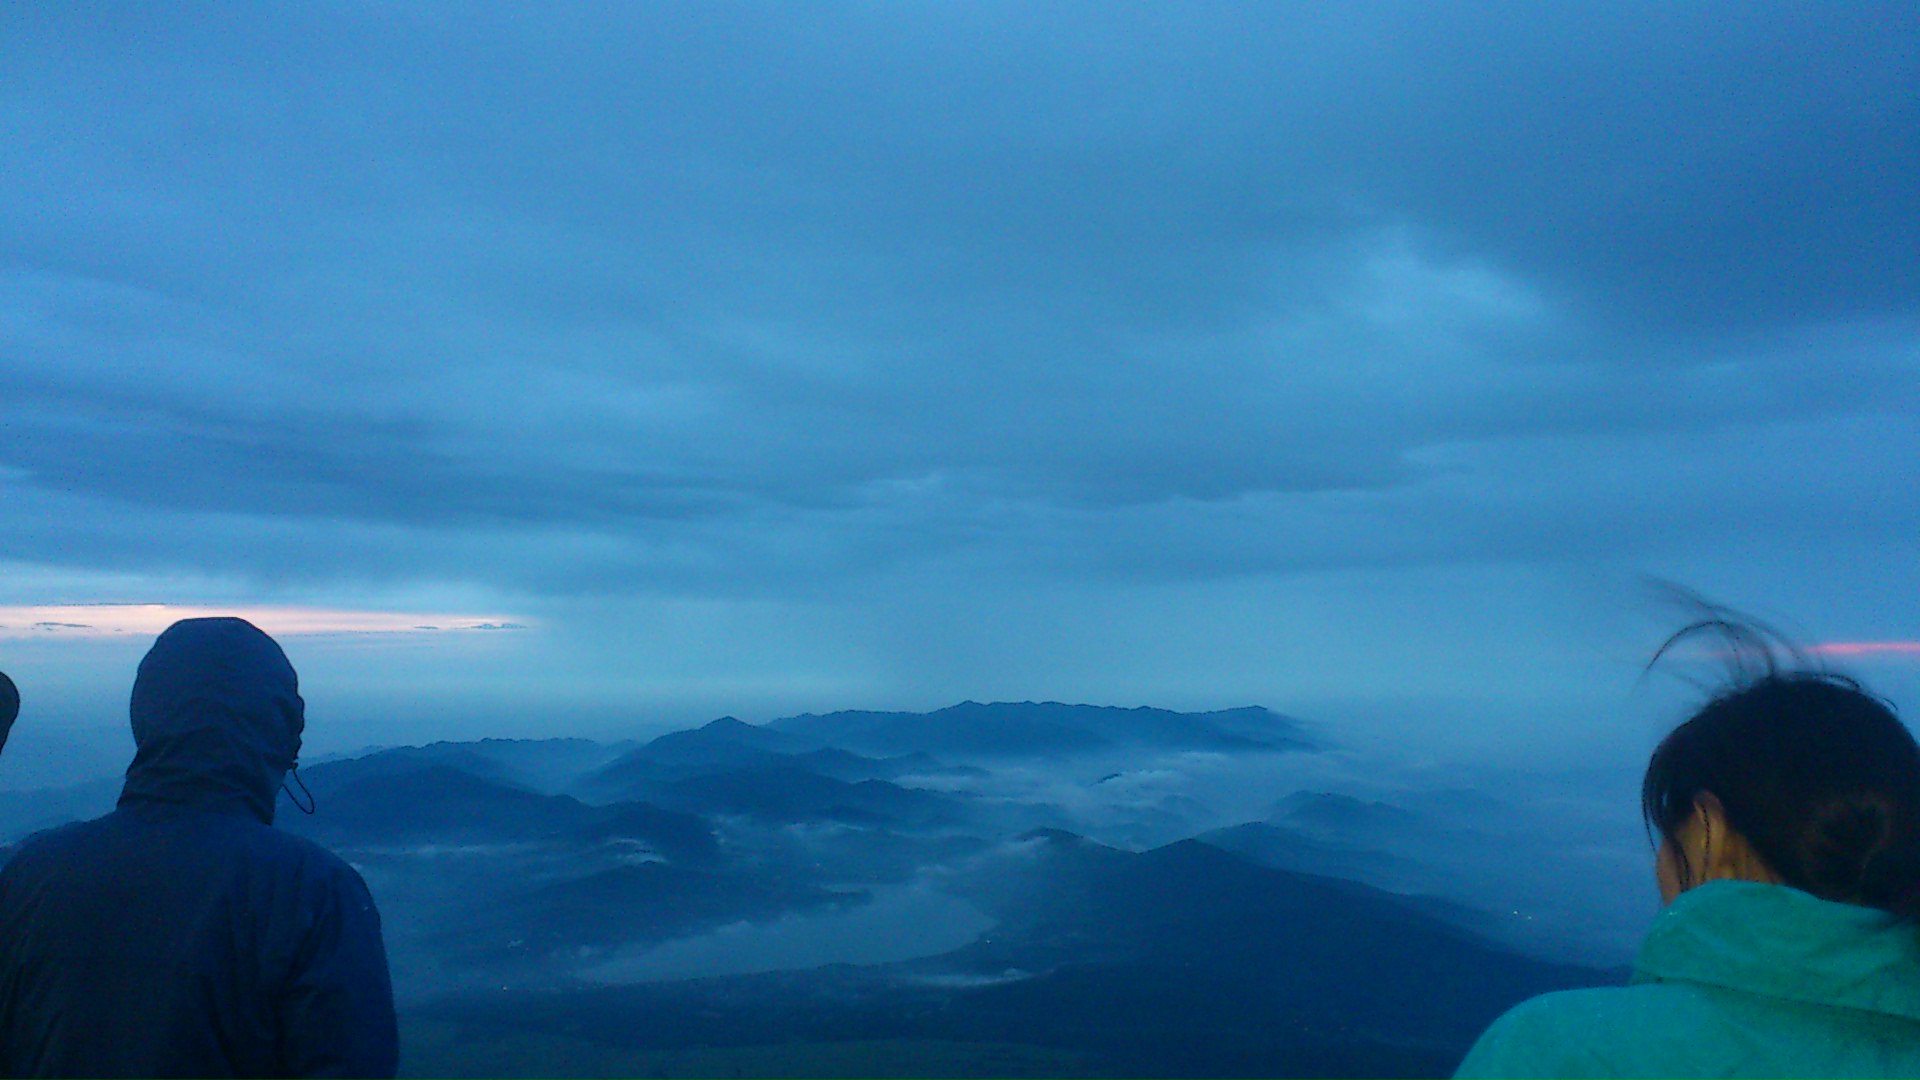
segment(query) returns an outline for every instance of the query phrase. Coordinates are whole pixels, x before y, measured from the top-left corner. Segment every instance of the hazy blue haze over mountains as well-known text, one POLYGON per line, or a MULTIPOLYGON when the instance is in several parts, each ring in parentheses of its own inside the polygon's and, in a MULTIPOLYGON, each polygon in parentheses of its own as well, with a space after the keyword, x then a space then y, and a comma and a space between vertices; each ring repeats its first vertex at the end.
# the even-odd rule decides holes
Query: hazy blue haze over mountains
POLYGON ((287 643, 309 701, 314 819, 281 813, 361 866, 386 912, 414 1072, 627 1075, 1395 1074, 1445 1071, 1468 1029, 1514 995, 1619 966, 1655 907, 1632 774, 1684 704, 1639 677, 1672 612, 1647 618, 1639 582, 1653 574, 1779 621, 1896 701, 1920 701, 1920 632, 1906 598, 1920 590, 1920 7, 1911 0, 1641 4, 584 3, 390 4, 0 4, 0 661, 29 701, 0 766, 0 840, 111 807, 132 745, 120 716, 145 637, 186 612, 244 614, 287 643), (964 696, 1174 704, 1275 701, 1306 716, 961 702, 964 696))
MULTIPOLYGON (((842 712, 750 724, 728 717, 641 743, 491 740, 386 749, 303 768, 320 813, 281 812, 279 824, 328 843, 360 867, 382 906, 407 1035, 406 1069, 415 1074, 704 1071, 1006 1075, 1432 1074, 1447 1071, 1481 1025, 1513 1001, 1542 990, 1609 979, 1586 962, 1618 963, 1619 945, 1589 923, 1603 909, 1623 938, 1636 930, 1631 902, 1593 910, 1556 897, 1632 891, 1631 852, 1607 850, 1619 866, 1585 867, 1510 828, 1520 804, 1542 820, 1578 820, 1552 800, 1571 797, 1566 778, 1538 778, 1498 796, 1425 778, 1390 778, 1291 719, 1257 707, 1198 713, 1034 703, 965 703, 930 713, 842 712)), ((96 813, 112 800, 111 780, 61 793, 0 793, 0 821, 13 837, 63 810, 96 813)))
POLYGON ((1165 746, 1222 751, 1309 749, 1313 744, 1298 732, 1297 723, 1260 707, 1185 714, 1150 708, 1123 709, 1043 703, 983 705, 967 702, 928 714, 853 711, 792 717, 771 722, 770 728, 813 736, 823 742, 871 752, 1009 756, 1100 751, 1123 746, 1165 746))

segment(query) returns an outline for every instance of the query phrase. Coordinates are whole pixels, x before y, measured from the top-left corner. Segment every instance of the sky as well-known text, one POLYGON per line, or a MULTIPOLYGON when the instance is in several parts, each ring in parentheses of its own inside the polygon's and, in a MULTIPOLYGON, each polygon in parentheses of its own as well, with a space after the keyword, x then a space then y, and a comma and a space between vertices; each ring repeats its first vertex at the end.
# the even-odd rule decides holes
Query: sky
POLYGON ((119 724, 138 655, 172 613, 240 612, 282 637, 309 701, 310 748, 487 735, 601 734, 849 707, 931 709, 969 698, 1208 708, 1264 703, 1351 738, 1464 756, 1645 746, 1674 715, 1639 667, 1684 616, 1646 586, 1664 579, 1775 621, 1909 707, 1920 700, 1920 9, 1909 3, 659 3, 642 4, 4 4, 0 20, 0 661, 23 689, 22 727, 119 724))

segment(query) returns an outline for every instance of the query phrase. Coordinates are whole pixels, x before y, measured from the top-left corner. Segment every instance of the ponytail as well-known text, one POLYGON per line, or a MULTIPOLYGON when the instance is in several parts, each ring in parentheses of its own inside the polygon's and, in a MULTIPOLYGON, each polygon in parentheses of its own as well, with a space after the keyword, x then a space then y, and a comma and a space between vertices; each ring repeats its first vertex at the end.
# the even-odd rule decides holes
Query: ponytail
POLYGON ((1803 654, 1770 630, 1713 608, 1711 615, 1670 638, 1661 655, 1682 639, 1711 634, 1728 664, 1729 682, 1664 739, 1651 757, 1642 787, 1642 810, 1648 830, 1672 842, 1702 793, 1717 797, 1730 824, 1783 883, 1826 899, 1880 908, 1904 919, 1920 919, 1920 745, 1887 703, 1845 676, 1809 668, 1803 654))

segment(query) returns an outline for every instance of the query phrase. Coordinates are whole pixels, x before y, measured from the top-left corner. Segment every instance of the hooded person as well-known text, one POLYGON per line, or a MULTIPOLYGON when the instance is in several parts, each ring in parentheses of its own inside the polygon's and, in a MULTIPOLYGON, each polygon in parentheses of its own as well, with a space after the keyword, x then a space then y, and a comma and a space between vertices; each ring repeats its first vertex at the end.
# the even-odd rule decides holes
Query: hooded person
POLYGON ((21 701, 17 688, 11 679, 0 671, 0 750, 3 750, 21 705, 21 701))
POLYGON ((0 1076, 387 1076, 398 1066, 396 1020, 378 913, 363 880, 346 862, 316 844, 272 827, 275 797, 299 753, 305 713, 294 670, 275 641, 244 619, 218 618, 179 621, 160 635, 140 666, 130 702, 136 752, 115 812, 30 837, 0 873, 0 1076))

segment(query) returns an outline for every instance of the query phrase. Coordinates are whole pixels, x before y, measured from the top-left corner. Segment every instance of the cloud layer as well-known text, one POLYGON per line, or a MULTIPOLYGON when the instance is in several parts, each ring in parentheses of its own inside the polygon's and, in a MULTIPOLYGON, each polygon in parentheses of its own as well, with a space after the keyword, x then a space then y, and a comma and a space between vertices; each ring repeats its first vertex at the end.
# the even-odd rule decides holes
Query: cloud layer
POLYGON ((1913 586, 1920 451, 1920 84, 1911 4, 1654 6, 824 5, 317 6, 228 12, 30 6, 0 15, 0 138, 12 151, 0 187, 0 520, 10 561, 44 576, 126 572, 177 602, 210 577, 238 597, 350 607, 433 589, 521 610, 616 596, 752 602, 967 591, 984 581, 1054 589, 1207 588, 1209 582, 1489 565, 1659 571, 1782 605, 1825 594, 1851 637, 1906 637, 1833 562, 1874 558, 1888 591, 1913 586))

